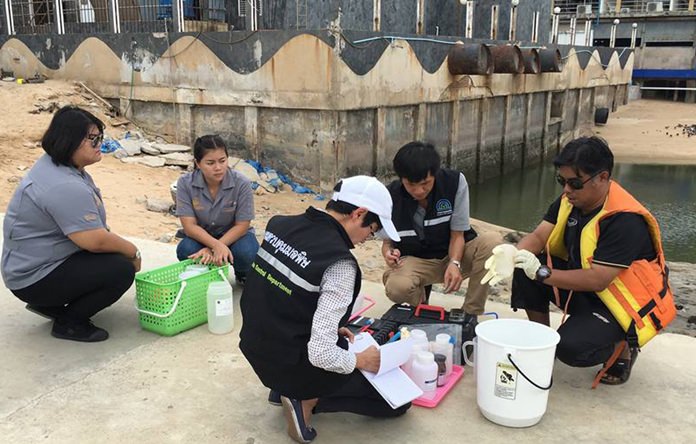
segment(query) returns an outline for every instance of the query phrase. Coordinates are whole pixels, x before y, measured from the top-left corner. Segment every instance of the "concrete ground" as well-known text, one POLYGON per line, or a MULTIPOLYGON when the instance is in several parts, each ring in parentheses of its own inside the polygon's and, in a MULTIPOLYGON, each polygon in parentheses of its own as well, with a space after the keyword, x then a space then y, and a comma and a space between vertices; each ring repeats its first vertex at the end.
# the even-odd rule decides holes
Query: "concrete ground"
MULTIPOLYGON (((209 333, 205 325, 173 337, 161 337, 140 328, 134 305, 134 286, 118 303, 93 318, 96 324, 107 329, 112 337, 104 343, 86 344, 54 339, 50 335, 51 323, 31 313, 5 287, 0 287, 0 434, 2 443, 262 443, 289 443, 281 408, 266 403, 267 389, 263 388, 238 348, 238 335, 241 319, 238 308, 240 289, 235 287, 235 332, 220 337, 209 333)), ((627 385, 589 389, 597 369, 576 369, 556 362, 547 411, 539 425, 524 429, 506 428, 487 421, 477 410, 475 380, 469 368, 451 394, 435 409, 414 407, 400 419, 378 420, 347 414, 316 415, 313 420, 319 443, 368 442, 376 443, 485 442, 637 442, 696 442, 696 396, 696 340, 686 336, 663 334, 645 347, 627 385)), ((174 246, 143 240, 135 240, 142 250, 145 270, 165 265, 175 260, 174 246)), ((389 307, 380 285, 364 282, 364 291, 379 302, 369 313, 377 317, 389 307)), ((460 305, 454 297, 433 294, 433 301, 449 307, 460 305)), ((516 316, 507 307, 489 302, 487 309, 499 312, 503 317, 516 316)))

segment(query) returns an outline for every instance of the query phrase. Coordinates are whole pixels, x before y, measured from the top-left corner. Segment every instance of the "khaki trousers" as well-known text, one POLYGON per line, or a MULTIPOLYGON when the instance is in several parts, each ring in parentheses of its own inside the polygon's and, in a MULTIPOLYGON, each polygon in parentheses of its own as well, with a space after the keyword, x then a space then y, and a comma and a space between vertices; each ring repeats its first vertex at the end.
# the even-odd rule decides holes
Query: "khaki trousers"
MULTIPOLYGON (((426 259, 410 256, 404 256, 401 260, 401 266, 397 268, 390 268, 383 274, 383 281, 387 297, 395 303, 408 303, 415 306, 425 300, 425 286, 443 282, 445 270, 450 261, 449 256, 441 259, 426 259)), ((484 311, 489 285, 479 283, 486 273, 484 266, 485 261, 492 253, 492 249, 503 241, 498 233, 487 232, 479 234, 475 239, 466 243, 461 264, 461 272, 464 279, 469 279, 466 296, 462 308, 467 313, 480 316, 484 311)))

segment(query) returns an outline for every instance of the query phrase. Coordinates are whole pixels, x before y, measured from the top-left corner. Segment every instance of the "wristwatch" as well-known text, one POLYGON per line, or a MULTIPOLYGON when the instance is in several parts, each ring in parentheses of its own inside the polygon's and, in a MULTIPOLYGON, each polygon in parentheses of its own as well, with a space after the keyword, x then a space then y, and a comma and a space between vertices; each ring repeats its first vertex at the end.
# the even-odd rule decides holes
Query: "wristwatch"
POLYGON ((461 270, 461 262, 457 260, 451 260, 450 263, 456 265, 454 266, 458 266, 456 267, 461 270))
POLYGON ((141 253, 139 249, 136 249, 136 251, 133 257, 132 258, 133 260, 137 260, 141 259, 141 253))
POLYGON ((542 282, 551 276, 552 272, 552 270, 547 266, 543 265, 542 264, 536 272, 535 280, 539 282, 542 282))

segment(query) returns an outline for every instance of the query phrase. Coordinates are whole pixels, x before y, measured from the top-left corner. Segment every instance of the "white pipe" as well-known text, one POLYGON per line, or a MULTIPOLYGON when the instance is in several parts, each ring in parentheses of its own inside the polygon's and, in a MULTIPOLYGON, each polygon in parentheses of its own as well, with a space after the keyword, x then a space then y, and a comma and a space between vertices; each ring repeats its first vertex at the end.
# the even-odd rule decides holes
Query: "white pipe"
POLYGON ((591 46, 591 19, 590 21, 589 19, 585 21, 585 46, 591 46))
POLYGON ((11 35, 15 33, 14 29, 13 16, 11 6, 11 0, 5 0, 4 4, 6 16, 7 28, 7 35, 11 35))
POLYGON ((466 1, 466 31, 465 38, 473 38, 473 30, 474 8, 475 8, 474 1, 466 1))
POLYGON ((577 18, 575 17, 571 17, 570 20, 570 26, 569 24, 570 30, 570 45, 574 46, 575 45, 576 35, 576 30, 577 18))
POLYGON ((509 34, 509 40, 514 42, 516 34, 517 10, 517 6, 513 4, 511 11, 510 25, 509 34))
POLYGON ((538 41, 539 22, 540 14, 537 10, 533 15, 533 20, 532 37, 531 39, 533 43, 539 42, 538 41))
POLYGON ((113 0, 109 3, 111 3, 113 22, 113 29, 114 33, 120 33, 120 17, 119 4, 119 0, 113 0))

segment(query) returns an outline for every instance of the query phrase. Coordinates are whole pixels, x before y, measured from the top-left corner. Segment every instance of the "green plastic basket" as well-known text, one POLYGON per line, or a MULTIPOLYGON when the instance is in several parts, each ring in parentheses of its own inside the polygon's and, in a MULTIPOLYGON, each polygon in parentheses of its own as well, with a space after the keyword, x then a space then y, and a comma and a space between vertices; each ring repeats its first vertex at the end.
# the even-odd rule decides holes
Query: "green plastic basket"
POLYGON ((207 292, 208 286, 211 282, 226 281, 229 271, 229 265, 220 266, 210 265, 209 271, 183 280, 179 279, 179 274, 185 271, 186 266, 193 264, 194 260, 186 260, 156 269, 137 273, 135 278, 136 284, 136 308, 140 314, 140 324, 145 329, 166 336, 172 336, 207 322, 207 292))

